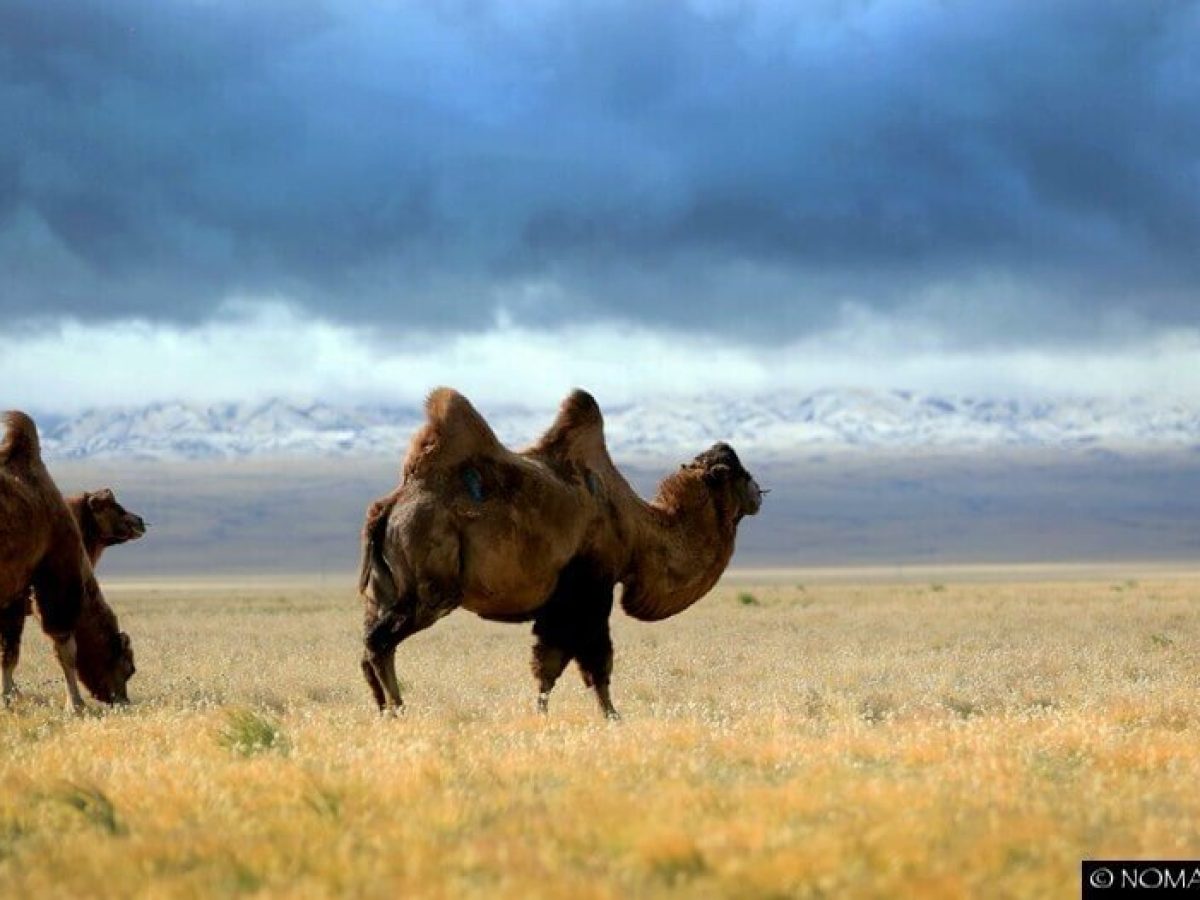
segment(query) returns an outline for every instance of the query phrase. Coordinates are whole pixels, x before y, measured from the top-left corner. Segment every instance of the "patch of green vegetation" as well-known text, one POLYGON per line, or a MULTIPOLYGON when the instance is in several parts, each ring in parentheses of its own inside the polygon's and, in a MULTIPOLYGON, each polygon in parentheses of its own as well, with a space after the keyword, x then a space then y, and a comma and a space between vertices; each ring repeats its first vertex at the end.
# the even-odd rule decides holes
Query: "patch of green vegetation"
POLYGON ((113 801, 97 786, 67 782, 51 797, 53 799, 74 809, 85 819, 94 826, 108 834, 116 836, 127 834, 127 829, 121 821, 113 801))
POLYGON ((761 605, 761 601, 754 594, 747 592, 742 592, 738 594, 737 599, 738 603, 743 606, 757 606, 761 605))
POLYGON ((241 708, 228 711, 225 724, 218 735, 218 744, 243 757, 271 751, 286 754, 290 748, 290 744, 277 719, 250 709, 241 708))
POLYGON ((651 868, 655 877, 673 886, 685 883, 709 872, 709 867, 702 853, 697 849, 693 848, 685 852, 672 855, 655 861, 651 868))

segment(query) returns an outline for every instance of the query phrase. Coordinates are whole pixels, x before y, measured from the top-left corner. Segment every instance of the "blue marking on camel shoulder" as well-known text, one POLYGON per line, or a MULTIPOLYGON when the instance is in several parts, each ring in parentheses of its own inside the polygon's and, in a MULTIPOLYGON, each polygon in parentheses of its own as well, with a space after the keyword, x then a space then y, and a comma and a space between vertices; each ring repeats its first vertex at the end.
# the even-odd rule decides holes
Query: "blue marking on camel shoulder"
POLYGON ((479 471, 473 468, 466 468, 463 473, 463 480, 472 499, 478 503, 482 503, 484 499, 484 495, 482 477, 479 471))

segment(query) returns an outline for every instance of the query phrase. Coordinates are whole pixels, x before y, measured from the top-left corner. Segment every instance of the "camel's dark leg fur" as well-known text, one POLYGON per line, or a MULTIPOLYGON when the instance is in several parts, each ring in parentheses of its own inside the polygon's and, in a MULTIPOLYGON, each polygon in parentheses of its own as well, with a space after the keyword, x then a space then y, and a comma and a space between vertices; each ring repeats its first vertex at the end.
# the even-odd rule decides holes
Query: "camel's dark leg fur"
POLYGON ((21 595, 0 608, 0 657, 2 657, 2 689, 3 701, 7 703, 17 693, 14 680, 14 672, 19 661, 21 642, 25 623, 30 604, 27 595, 21 595))
POLYGON ((551 598, 539 611, 533 629, 536 640, 533 652, 533 672, 539 683, 538 710, 547 712, 549 695, 559 676, 572 659, 578 663, 586 683, 594 689, 604 714, 611 719, 620 718, 611 702, 609 687, 613 655, 608 623, 613 601, 613 583, 595 575, 585 561, 574 561, 565 568, 551 598))
POLYGON ((534 633, 537 638, 533 651, 532 667, 539 684, 538 711, 543 714, 548 713, 548 703, 550 694, 557 680, 571 660, 568 650, 554 644, 554 633, 545 634, 544 620, 539 618, 534 627, 534 633))
MULTIPOLYGON (((584 634, 576 658, 586 684, 594 690, 603 713, 609 720, 616 720, 620 717, 611 700, 609 687, 613 662, 613 647, 610 635, 607 615, 602 619, 592 623, 592 627, 584 634)), ((608 593, 610 610, 611 608, 611 586, 608 593)))

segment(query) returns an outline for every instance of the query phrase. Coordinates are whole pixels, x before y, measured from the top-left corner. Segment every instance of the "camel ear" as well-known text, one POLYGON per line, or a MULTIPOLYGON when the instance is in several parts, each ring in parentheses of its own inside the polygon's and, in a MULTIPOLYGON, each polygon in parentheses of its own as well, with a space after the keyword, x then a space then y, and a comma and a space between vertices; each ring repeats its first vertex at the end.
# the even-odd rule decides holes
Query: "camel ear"
POLYGON ((731 470, 729 466, 724 464, 717 464, 708 469, 705 473, 704 478, 707 484, 717 484, 727 480, 731 474, 731 470))
POLYGON ((86 500, 88 507, 94 511, 101 509, 108 503, 112 501, 113 497, 111 490, 105 489, 98 492, 85 494, 86 500))

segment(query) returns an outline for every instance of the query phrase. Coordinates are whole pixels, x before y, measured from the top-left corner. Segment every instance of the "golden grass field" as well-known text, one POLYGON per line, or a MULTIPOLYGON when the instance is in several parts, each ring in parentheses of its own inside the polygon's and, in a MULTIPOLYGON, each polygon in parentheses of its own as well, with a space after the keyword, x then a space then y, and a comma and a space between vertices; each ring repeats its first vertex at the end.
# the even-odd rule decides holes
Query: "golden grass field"
POLYGON ((61 688, 46 641, 33 628, 17 678, 26 695, 0 717, 0 892, 9 896, 363 896, 612 897, 1077 896, 1081 857, 1200 857, 1200 579, 1190 574, 1031 581, 941 580, 895 584, 812 581, 776 573, 766 585, 727 583, 687 613, 661 624, 640 624, 615 614, 617 726, 603 722, 573 671, 559 683, 548 720, 535 715, 527 626, 490 624, 460 612, 403 645, 398 660, 409 712, 385 721, 373 714, 358 671, 358 603, 350 584, 109 584, 108 592, 135 644, 139 666, 131 709, 71 719, 60 710, 61 688))

